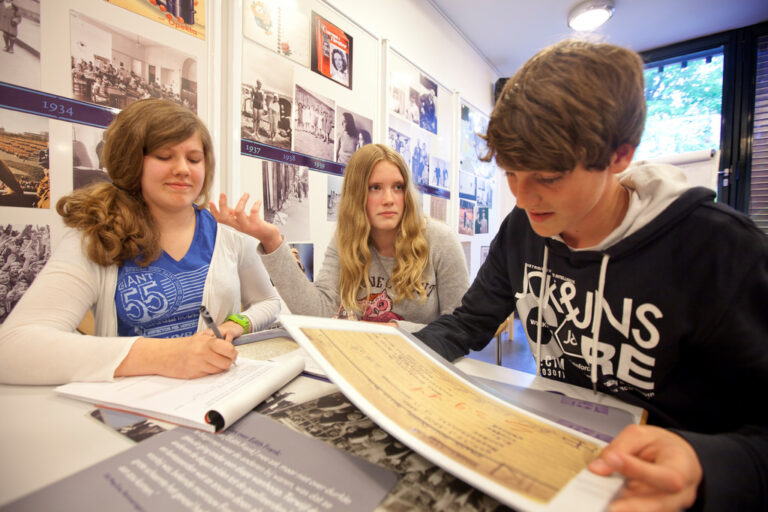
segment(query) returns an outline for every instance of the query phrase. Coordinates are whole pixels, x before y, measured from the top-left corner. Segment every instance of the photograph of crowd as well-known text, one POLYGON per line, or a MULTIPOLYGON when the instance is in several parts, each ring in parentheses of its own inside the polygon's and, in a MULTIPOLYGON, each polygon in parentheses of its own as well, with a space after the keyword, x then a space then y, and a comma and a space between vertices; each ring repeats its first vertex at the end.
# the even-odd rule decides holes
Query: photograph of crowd
POLYGON ((272 404, 271 410, 260 410, 275 420, 295 430, 306 434, 375 464, 398 473, 401 479, 378 506, 377 510, 395 512, 412 509, 449 511, 480 512, 505 510, 497 501, 449 474, 416 453, 383 430, 357 408, 341 393, 337 392, 297 404, 289 402, 272 404))
POLYGON ((310 216, 308 172, 308 168, 276 162, 263 160, 262 165, 264 219, 278 227, 285 240, 290 241, 302 241, 310 239, 310 216))
POLYGON ((471 201, 462 200, 460 200, 459 221, 459 225, 458 229, 460 234, 473 235, 474 231, 474 208, 475 204, 471 201))
POLYGON ((2 0, 0 4, 0 34, 2 34, 3 52, 0 52, 0 70, 13 70, 13 73, 3 73, 1 80, 5 82, 37 90, 41 89, 41 74, 40 51, 41 46, 40 15, 40 2, 36 0, 2 0))
POLYGON ((9 206, 39 208, 50 208, 49 143, 48 118, 2 109, 0 109, 0 206, 9 206))
POLYGON ((309 2, 305 0, 295 0, 288 2, 281 0, 245 0, 243 4, 243 36, 279 54, 285 56, 306 67, 310 66, 310 57, 309 53, 310 41, 309 2))
POLYGON ((332 222, 337 221, 338 213, 338 209, 343 183, 343 177, 339 176, 329 175, 327 177, 327 221, 332 222))
POLYGON ((19 225, 8 224, 0 226, 0 323, 4 322, 6 318, 48 260, 51 251, 50 242, 50 228, 46 225, 19 225))
POLYGON ((334 117, 335 101, 310 91, 297 84, 295 88, 296 113, 295 126, 296 130, 294 147, 294 151, 302 153, 319 158, 333 161, 335 122, 334 117))
POLYGON ((312 11, 311 66, 312 70, 352 90, 353 37, 312 11))
POLYGON ((105 24, 76 12, 70 12, 71 39, 70 43, 71 53, 72 91, 74 99, 120 109, 137 100, 151 97, 170 100, 197 111, 198 95, 197 62, 193 57, 172 47, 163 45, 133 33, 105 24))
POLYGON ((435 157, 431 157, 430 162, 429 185, 435 187, 445 189, 449 189, 449 175, 448 162, 442 159, 435 157))
POLYGON ((292 149, 293 130, 291 125, 293 88, 293 65, 273 52, 248 41, 243 41, 243 82, 241 86, 241 137, 288 150, 292 149))
POLYGON ((336 108, 336 135, 337 145, 335 162, 346 164, 353 153, 364 145, 372 143, 372 135, 373 120, 340 107, 336 108))
POLYGON ((101 156, 101 149, 103 145, 103 135, 105 130, 100 128, 77 124, 73 124, 73 189, 82 188, 96 182, 111 181, 102 163, 101 156))

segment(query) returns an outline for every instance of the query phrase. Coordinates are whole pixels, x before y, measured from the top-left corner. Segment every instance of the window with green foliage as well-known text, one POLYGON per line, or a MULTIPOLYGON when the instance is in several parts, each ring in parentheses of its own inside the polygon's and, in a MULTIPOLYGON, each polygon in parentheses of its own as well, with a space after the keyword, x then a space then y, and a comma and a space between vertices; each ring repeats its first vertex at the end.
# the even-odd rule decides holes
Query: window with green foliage
POLYGON ((722 103, 723 63, 722 47, 705 52, 679 57, 672 60, 647 64, 645 72, 645 87, 647 107, 647 116, 645 129, 641 143, 637 149, 635 159, 646 159, 707 149, 719 149, 722 103))

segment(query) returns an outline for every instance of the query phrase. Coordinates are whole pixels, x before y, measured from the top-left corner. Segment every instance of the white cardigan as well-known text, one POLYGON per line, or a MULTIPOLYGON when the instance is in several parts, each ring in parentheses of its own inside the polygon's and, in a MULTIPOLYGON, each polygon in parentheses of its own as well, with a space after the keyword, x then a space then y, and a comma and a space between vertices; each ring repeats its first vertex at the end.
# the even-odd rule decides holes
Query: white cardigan
MULTIPOLYGON (((117 335, 117 321, 115 297, 118 265, 104 267, 91 261, 82 249, 82 231, 65 227, 65 233, 50 259, 0 328, 0 382, 12 384, 58 384, 73 381, 113 381, 114 371, 123 360, 138 337, 121 337, 117 335), (88 309, 94 311, 95 331, 93 336, 81 335, 75 331, 88 309)), ((280 300, 257 253, 257 241, 226 226, 218 225, 217 236, 203 292, 203 303, 207 305, 215 322, 219 325, 229 314, 241 311, 250 318, 253 331, 262 329, 274 322, 280 309, 280 300)), ((207 327, 201 319, 198 324, 198 331, 207 327)))

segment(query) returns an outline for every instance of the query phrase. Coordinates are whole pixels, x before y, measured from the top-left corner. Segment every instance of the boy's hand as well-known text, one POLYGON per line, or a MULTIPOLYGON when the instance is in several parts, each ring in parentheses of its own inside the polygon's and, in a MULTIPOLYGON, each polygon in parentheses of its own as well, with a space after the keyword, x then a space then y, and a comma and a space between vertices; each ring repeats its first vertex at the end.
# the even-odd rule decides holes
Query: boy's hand
POLYGON ((651 510, 658 511, 676 511, 690 507, 695 502, 697 489, 702 477, 702 469, 697 456, 690 444, 678 435, 662 428, 644 425, 631 425, 624 429, 587 467, 595 474, 606 476, 616 472, 628 479, 623 493, 611 505, 610 512, 622 512, 651 510))

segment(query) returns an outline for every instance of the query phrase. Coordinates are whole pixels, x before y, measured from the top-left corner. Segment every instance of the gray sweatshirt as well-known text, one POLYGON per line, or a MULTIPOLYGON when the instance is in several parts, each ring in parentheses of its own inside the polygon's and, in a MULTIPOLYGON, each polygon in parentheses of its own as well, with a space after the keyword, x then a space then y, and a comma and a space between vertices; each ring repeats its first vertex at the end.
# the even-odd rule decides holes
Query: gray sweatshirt
MULTIPOLYGON (((397 322, 399 326, 410 332, 418 330, 441 315, 451 313, 459 304, 469 285, 469 277, 463 252, 456 236, 447 225, 428 219, 424 233, 429 245, 429 262, 422 276, 422 282, 427 294, 426 301, 422 303, 418 294, 414 300, 408 299, 394 304, 395 293, 390 285, 389 280, 396 258, 382 256, 371 246, 372 259, 369 273, 370 295, 366 297, 366 290, 361 286, 357 298, 363 310, 357 314, 361 320, 387 322, 397 322)), ((290 250, 289 244, 284 242, 271 254, 264 254, 263 247, 259 244, 259 250, 262 260, 278 292, 293 314, 329 317, 335 316, 340 308, 339 279, 339 263, 336 237, 334 236, 327 249, 322 267, 315 277, 314 283, 309 281, 297 264, 290 250)))

